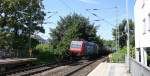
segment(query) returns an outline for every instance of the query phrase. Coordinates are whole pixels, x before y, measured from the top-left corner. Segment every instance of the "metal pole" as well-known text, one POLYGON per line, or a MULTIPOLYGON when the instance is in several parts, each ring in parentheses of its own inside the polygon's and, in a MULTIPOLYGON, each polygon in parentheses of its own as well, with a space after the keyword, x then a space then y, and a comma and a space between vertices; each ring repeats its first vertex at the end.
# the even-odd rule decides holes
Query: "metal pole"
POLYGON ((30 17, 30 24, 28 28, 29 30, 29 50, 28 48, 29 52, 29 56, 31 57, 32 56, 32 52, 31 43, 31 28, 30 28, 32 25, 32 17, 30 17))
POLYGON ((119 31, 118 18, 118 9, 117 2, 115 7, 116 9, 116 38, 117 40, 116 41, 117 49, 119 52, 119 31))
POLYGON ((128 14, 128 0, 126 0, 126 14, 127 26, 127 55, 128 61, 129 71, 130 73, 130 57, 129 59, 130 56, 130 52, 129 54, 130 50, 130 34, 129 29, 130 31, 129 27, 128 14))
POLYGON ((29 40, 28 40, 29 42, 28 47, 29 45, 28 49, 29 55, 30 58, 32 56, 32 52, 31 43, 31 33, 32 21, 32 15, 30 15, 29 26, 28 25, 29 36, 29 40))
POLYGON ((119 36, 120 38, 119 34, 120 36, 119 31, 119 24, 118 27, 118 32, 117 30, 118 34, 118 51, 120 50, 119 41, 119 36))
POLYGON ((30 28, 29 30, 29 55, 31 58, 31 50, 32 52, 31 45, 31 37, 30 28))
MULTIPOLYGON (((118 37, 117 39, 118 35, 117 37, 118 33, 116 28, 116 51, 118 51, 118 37)), ((117 29, 117 24, 116 27, 117 29)))
MULTIPOLYGON (((30 15, 30 20, 28 30, 29 28, 29 50, 28 48, 29 52, 29 56, 31 57, 32 56, 32 52, 31 43, 31 32, 32 20, 32 15, 30 15)), ((32 0, 30 2, 32 7, 32 0)))

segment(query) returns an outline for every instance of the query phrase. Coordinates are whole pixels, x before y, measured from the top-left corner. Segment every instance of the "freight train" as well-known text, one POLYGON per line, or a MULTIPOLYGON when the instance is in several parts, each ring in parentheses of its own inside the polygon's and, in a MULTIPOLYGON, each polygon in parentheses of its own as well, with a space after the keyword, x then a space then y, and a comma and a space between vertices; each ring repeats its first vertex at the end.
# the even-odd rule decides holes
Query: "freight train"
POLYGON ((69 52, 71 56, 76 56, 81 57, 85 56, 86 57, 95 57, 99 56, 103 54, 106 54, 111 52, 111 47, 106 46, 108 47, 105 46, 101 47, 96 44, 96 43, 85 41, 72 41, 70 45, 70 47, 69 52))
POLYGON ((72 57, 73 56, 88 56, 97 55, 98 53, 98 47, 96 43, 84 41, 72 41, 70 47, 69 51, 72 57))

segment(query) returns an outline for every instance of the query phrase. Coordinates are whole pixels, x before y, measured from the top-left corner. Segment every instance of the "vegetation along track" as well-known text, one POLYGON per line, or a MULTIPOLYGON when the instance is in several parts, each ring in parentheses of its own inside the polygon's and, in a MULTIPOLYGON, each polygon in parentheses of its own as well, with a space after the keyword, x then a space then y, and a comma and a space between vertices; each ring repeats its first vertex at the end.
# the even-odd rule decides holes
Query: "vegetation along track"
POLYGON ((38 73, 31 76, 85 76, 95 68, 98 64, 107 60, 107 57, 104 57, 104 58, 93 60, 88 61, 90 60, 81 60, 75 63, 70 64, 59 67, 49 70, 45 71, 41 73, 38 73))

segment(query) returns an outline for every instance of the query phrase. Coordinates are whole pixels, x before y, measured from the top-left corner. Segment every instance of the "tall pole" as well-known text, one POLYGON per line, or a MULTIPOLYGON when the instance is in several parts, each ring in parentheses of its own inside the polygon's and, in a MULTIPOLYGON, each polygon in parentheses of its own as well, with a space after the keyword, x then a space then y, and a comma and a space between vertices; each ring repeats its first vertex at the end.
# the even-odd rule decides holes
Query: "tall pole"
MULTIPOLYGON (((29 27, 29 47, 28 52, 29 50, 29 56, 31 57, 32 56, 32 52, 31 41, 31 37, 32 33, 31 35, 32 28, 31 30, 32 24, 32 15, 30 15, 30 20, 29 25, 28 29, 29 27)), ((32 7, 32 0, 30 2, 32 7)))
MULTIPOLYGON (((116 28, 116 37, 115 35, 116 41, 116 51, 118 51, 118 31, 116 28)), ((116 27, 117 28, 117 24, 116 27)))
POLYGON ((128 0, 126 0, 126 14, 127 26, 127 55, 128 61, 129 71, 130 73, 130 57, 129 59, 130 55, 129 53, 130 51, 130 36, 129 29, 130 31, 129 27, 128 14, 128 0))
POLYGON ((28 29, 29 31, 29 47, 28 52, 29 50, 29 56, 31 57, 32 56, 32 52, 31 43, 31 31, 32 21, 32 17, 30 15, 30 20, 28 29))
POLYGON ((116 16, 116 46, 118 52, 119 50, 119 31, 118 18, 118 11, 117 0, 116 2, 115 10, 116 16))

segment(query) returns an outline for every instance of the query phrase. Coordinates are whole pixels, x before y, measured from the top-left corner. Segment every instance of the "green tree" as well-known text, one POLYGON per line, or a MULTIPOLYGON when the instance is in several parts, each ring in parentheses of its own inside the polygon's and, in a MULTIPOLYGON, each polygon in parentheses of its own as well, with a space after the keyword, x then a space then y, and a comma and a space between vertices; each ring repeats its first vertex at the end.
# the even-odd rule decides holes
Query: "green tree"
POLYGON ((104 44, 110 46, 115 47, 113 40, 103 40, 104 44))
POLYGON ((51 29, 51 33, 50 34, 51 38, 50 42, 53 46, 55 53, 59 56, 61 57, 59 58, 63 58, 64 55, 67 55, 67 52, 69 48, 69 46, 72 40, 84 40, 98 43, 98 44, 102 45, 102 41, 99 36, 96 35, 97 26, 94 26, 94 24, 90 24, 89 19, 82 16, 74 13, 74 14, 67 15, 67 16, 62 18, 61 16, 60 18, 60 22, 59 20, 57 24, 59 25, 54 29, 51 29))
MULTIPOLYGON (((121 48, 124 48, 122 47, 126 46, 127 34, 126 35, 127 31, 126 25, 127 21, 126 20, 122 20, 122 22, 120 23, 118 27, 114 28, 112 34, 116 41, 116 29, 117 31, 119 26, 119 43, 121 48)), ((134 22, 131 20, 129 20, 130 36, 130 42, 131 46, 135 47, 133 46, 135 45, 134 42, 135 44, 134 39, 135 41, 134 36, 134 22)), ((118 38, 117 37, 117 39, 118 39, 118 38)))
MULTIPOLYGON (((119 25, 118 27, 114 28, 113 31, 113 35, 115 39, 116 35, 116 29, 117 31, 119 26, 119 43, 120 50, 112 54, 112 62, 118 62, 122 61, 120 62, 124 61, 127 50, 126 46, 127 38, 127 33, 126 35, 127 31, 127 26, 126 28, 127 21, 126 20, 122 20, 122 21, 119 25)), ((135 44, 133 43, 135 43, 134 34, 134 22, 131 20, 129 20, 129 25, 130 31, 129 29, 130 37, 130 56, 134 58, 135 56, 135 52, 134 48, 135 44)))
POLYGON ((13 33, 4 32, 3 33, 2 28, 0 28, 0 48, 4 48, 9 49, 10 47, 8 46, 12 45, 12 40, 11 42, 12 34, 13 33))
MULTIPOLYGON (((41 10, 45 8, 44 7, 42 3, 42 0, 0 0, 0 27, 1 27, 3 31, 2 32, 6 31, 6 32, 11 34, 12 37, 11 38, 13 46, 11 44, 10 46, 15 49, 22 48, 23 48, 23 47, 28 45, 28 40, 29 40, 28 38, 36 32, 43 32, 44 34, 44 30, 42 26, 41 25, 43 22, 45 14, 43 10, 41 10), (7 32, 5 28, 7 27, 7 32)), ((5 39, 5 41, 9 42, 10 40, 5 39)), ((34 39, 32 37, 32 39, 34 43, 34 39)), ((6 35, 3 36, 7 37, 6 35)))

